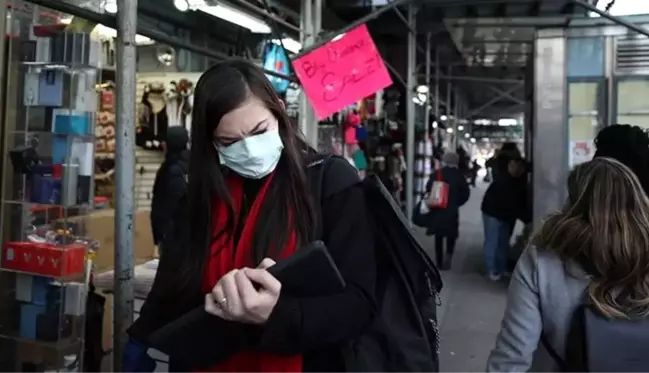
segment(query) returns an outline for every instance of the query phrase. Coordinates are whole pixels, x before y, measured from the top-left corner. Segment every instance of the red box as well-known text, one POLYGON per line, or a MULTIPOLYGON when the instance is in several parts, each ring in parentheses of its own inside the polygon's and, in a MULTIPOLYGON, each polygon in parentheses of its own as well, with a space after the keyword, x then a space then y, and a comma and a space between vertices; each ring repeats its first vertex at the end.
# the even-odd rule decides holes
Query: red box
POLYGON ((56 246, 50 243, 18 242, 9 242, 4 244, 0 264, 3 268, 33 274, 54 277, 64 277, 83 273, 85 269, 86 245, 80 244, 73 244, 56 246))

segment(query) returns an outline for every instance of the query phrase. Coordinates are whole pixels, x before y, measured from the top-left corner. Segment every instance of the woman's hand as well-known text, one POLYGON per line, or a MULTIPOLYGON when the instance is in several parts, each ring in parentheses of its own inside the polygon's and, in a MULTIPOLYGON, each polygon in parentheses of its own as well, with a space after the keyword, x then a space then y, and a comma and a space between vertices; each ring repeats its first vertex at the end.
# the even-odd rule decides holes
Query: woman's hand
POLYGON ((211 293, 205 295, 205 311, 229 321, 256 324, 263 324, 268 320, 278 300, 281 289, 281 283, 270 274, 266 269, 276 263, 270 259, 264 259, 258 268, 254 269, 250 268, 236 269, 229 272, 218 281, 211 293), (258 291, 254 288, 254 283, 261 285, 258 291))

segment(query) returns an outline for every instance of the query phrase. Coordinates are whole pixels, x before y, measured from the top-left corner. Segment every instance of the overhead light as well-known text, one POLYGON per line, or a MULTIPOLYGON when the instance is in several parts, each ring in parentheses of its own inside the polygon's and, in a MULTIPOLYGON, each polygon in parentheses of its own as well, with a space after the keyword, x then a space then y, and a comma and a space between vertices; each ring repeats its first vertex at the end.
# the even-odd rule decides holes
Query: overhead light
MULTIPOLYGON (((107 39, 110 38, 117 38, 117 30, 100 24, 93 29, 92 33, 95 33, 98 37, 107 39)), ((155 44, 155 41, 145 36, 137 34, 135 37, 135 41, 136 45, 150 45, 155 44)))
POLYGON ((470 141, 471 143, 475 143, 476 141, 476 139, 475 138, 471 138, 470 141))
POLYGON ((105 12, 113 14, 117 13, 118 9, 116 0, 106 0, 104 4, 103 8, 105 12))
POLYGON ((302 47, 301 43, 300 43, 294 39, 290 38, 283 38, 280 43, 279 39, 272 39, 271 42, 277 45, 278 45, 282 44, 286 50, 290 52, 295 54, 299 53, 302 48, 302 47))
POLYGON ((470 138, 470 134, 469 133, 465 133, 465 138, 470 138))
POLYGON ((188 1, 186 0, 174 0, 174 5, 178 11, 185 12, 189 10, 190 9, 190 5, 188 1))
POLYGON ((420 85, 416 87, 416 92, 420 94, 427 94, 429 91, 429 87, 425 85, 420 85))
POLYGON ((435 121, 432 122, 432 127, 435 128, 439 127, 438 126, 438 123, 435 121))
POLYGON ((268 24, 261 20, 251 16, 243 12, 222 4, 216 4, 218 5, 211 6, 205 5, 199 6, 195 9, 200 11, 250 30, 252 33, 270 34, 272 31, 268 24))
POLYGON ((427 94, 418 92, 417 95, 418 100, 423 104, 423 103, 427 102, 427 94))
POLYGON ((449 118, 445 115, 443 115, 439 118, 443 121, 445 121, 449 118))
POLYGON ((457 127, 458 131, 463 131, 464 130, 464 126, 461 125, 457 127))
POLYGON ((447 133, 451 134, 453 133, 453 129, 449 127, 449 128, 446 129, 447 133))

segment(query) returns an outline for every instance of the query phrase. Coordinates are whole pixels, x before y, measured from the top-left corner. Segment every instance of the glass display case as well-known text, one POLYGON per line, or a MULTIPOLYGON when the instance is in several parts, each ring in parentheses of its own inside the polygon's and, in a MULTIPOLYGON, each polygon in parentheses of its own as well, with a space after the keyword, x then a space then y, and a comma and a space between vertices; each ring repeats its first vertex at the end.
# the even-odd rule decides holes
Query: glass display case
POLYGON ((85 218, 94 207, 94 165, 96 112, 98 107, 96 86, 99 81, 99 44, 86 33, 73 33, 51 29, 43 36, 36 38, 36 61, 23 61, 19 76, 23 81, 17 118, 5 126, 5 151, 2 172, 3 187, 0 220, 2 243, 0 265, 0 371, 58 372, 84 371, 83 359, 86 305, 90 279, 94 241, 86 236, 85 218))

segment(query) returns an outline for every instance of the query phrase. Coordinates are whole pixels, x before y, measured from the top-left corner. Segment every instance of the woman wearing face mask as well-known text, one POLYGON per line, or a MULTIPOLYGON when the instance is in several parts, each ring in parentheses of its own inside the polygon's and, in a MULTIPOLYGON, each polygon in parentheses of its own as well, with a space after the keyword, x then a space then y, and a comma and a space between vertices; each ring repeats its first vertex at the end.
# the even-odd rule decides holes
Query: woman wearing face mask
MULTIPOLYGON (((359 182, 318 202, 312 197, 307 176, 308 166, 317 156, 284 112, 284 107, 261 69, 246 61, 232 60, 217 64, 203 74, 196 86, 192 126, 187 230, 172 234, 181 247, 162 260, 152 290, 139 318, 129 331, 131 339, 142 341, 152 332, 201 304, 213 315, 241 326, 236 333, 221 336, 237 346, 239 352, 212 367, 209 371, 252 372, 345 371, 341 348, 361 333, 372 319, 375 309, 374 290, 376 273, 371 228, 367 222, 364 196, 356 171, 342 159, 330 159, 325 165, 323 190, 334 177, 352 177, 359 182), (313 241, 316 227, 322 227, 322 237, 347 284, 345 290, 332 296, 301 298, 283 293, 281 283, 264 269, 313 241)), ((177 366, 169 369, 191 369, 192 362, 187 360, 182 368, 177 366)))

